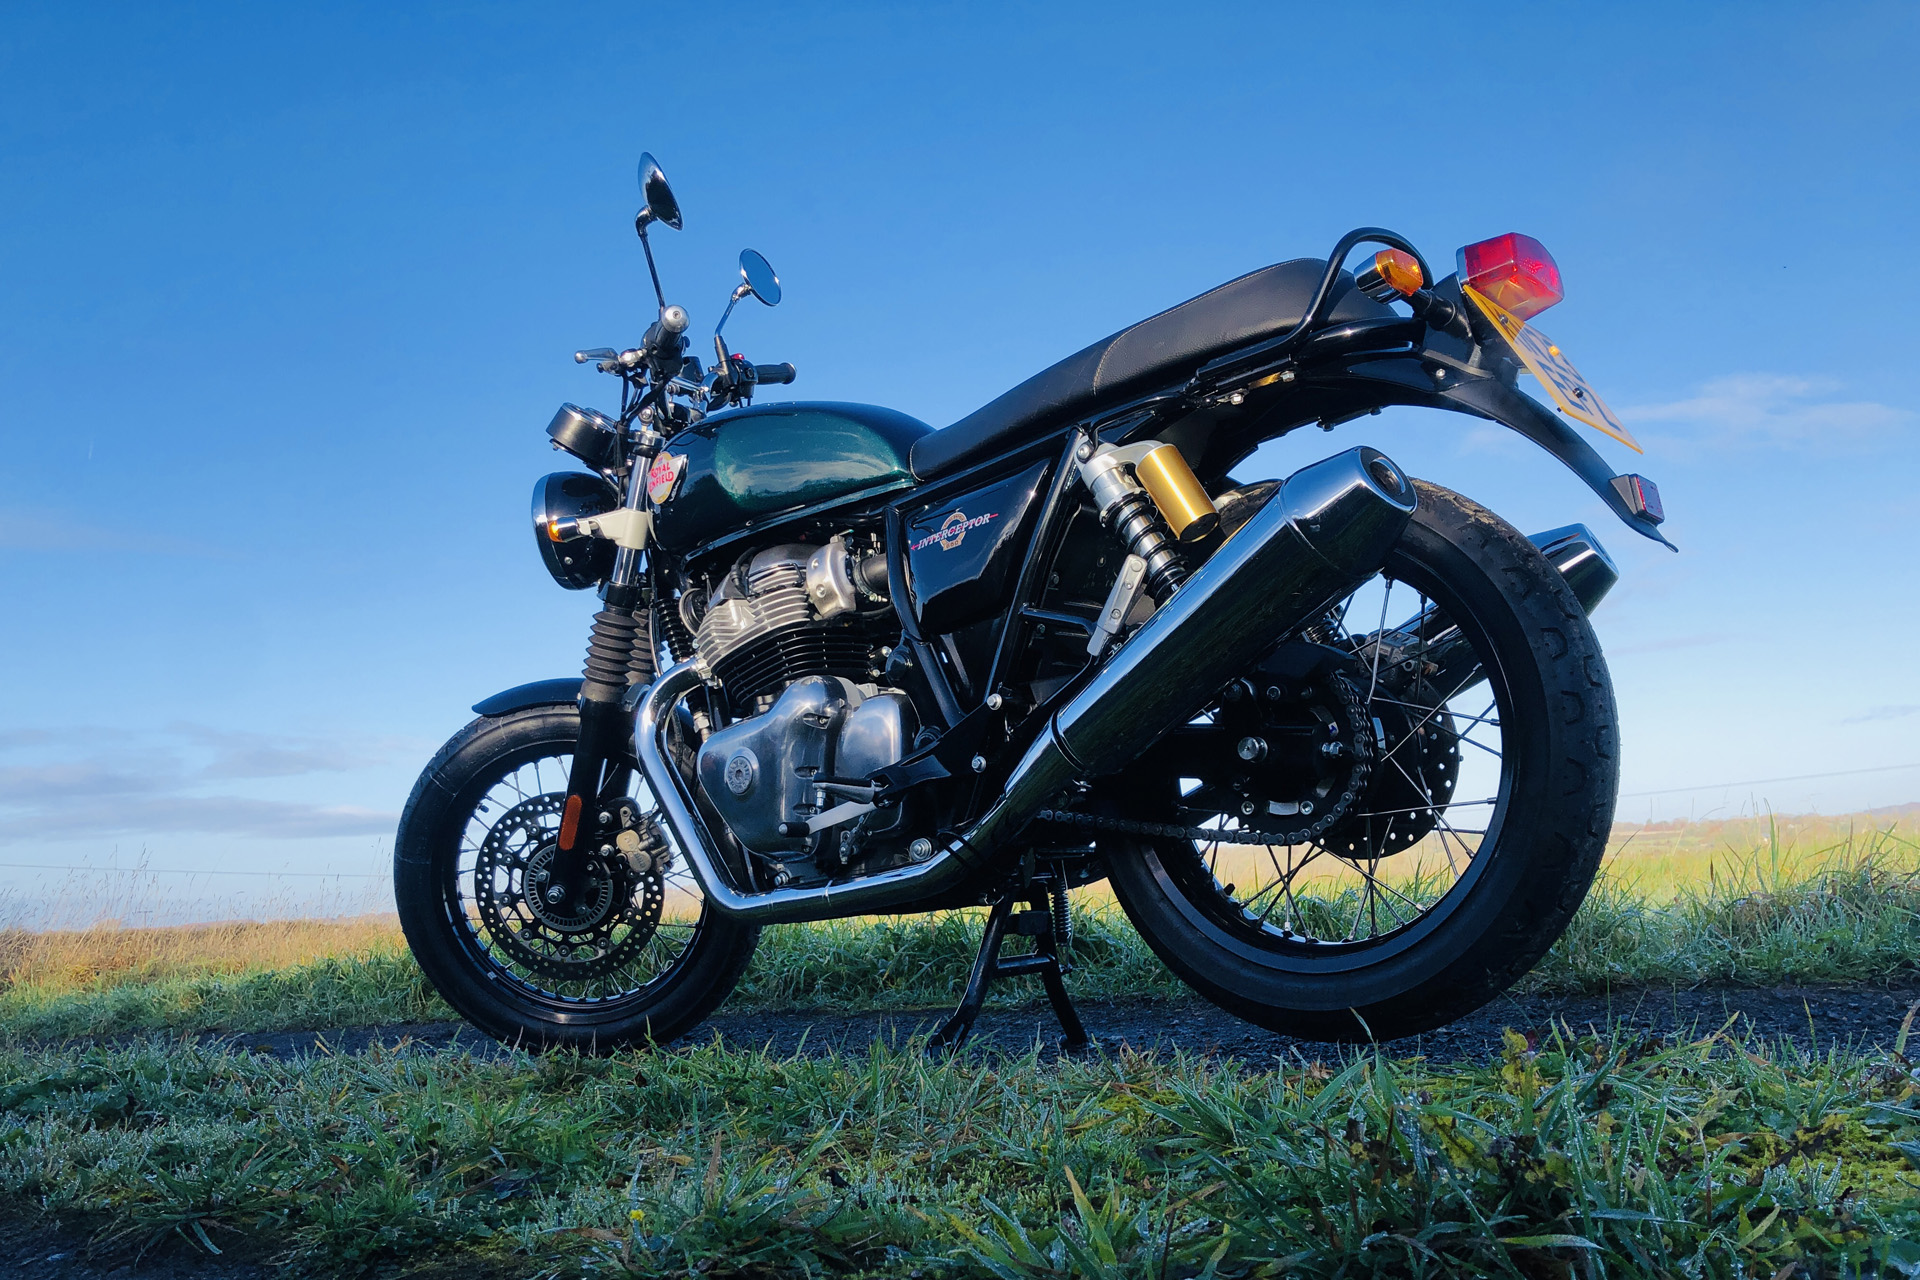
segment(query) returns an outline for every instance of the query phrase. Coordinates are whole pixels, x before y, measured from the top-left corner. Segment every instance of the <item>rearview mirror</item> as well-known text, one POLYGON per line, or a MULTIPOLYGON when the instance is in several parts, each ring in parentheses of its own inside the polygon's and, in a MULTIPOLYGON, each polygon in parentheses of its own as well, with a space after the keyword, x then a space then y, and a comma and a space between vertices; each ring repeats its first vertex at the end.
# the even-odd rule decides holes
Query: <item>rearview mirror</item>
POLYGON ((781 285, 776 273, 763 255, 752 249, 746 249, 740 255, 740 270, 747 290, 764 304, 770 306, 778 305, 782 296, 781 285))
POLYGON ((660 167, 650 153, 642 153, 638 165, 639 182, 645 205, 636 217, 636 227, 642 230, 647 223, 657 221, 675 230, 682 229, 682 217, 680 208, 660 167))

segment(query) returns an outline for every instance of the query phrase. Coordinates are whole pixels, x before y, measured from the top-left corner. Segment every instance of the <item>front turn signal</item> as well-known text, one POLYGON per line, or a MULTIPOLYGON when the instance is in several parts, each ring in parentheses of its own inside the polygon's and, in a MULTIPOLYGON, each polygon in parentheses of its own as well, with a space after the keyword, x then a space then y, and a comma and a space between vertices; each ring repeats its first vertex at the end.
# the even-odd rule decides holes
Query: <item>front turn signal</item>
POLYGON ((1387 249, 1376 253, 1372 265, 1355 276, 1356 287, 1365 295, 1375 301, 1384 302, 1410 297, 1425 286, 1426 282, 1418 262, 1412 255, 1397 249, 1387 249))

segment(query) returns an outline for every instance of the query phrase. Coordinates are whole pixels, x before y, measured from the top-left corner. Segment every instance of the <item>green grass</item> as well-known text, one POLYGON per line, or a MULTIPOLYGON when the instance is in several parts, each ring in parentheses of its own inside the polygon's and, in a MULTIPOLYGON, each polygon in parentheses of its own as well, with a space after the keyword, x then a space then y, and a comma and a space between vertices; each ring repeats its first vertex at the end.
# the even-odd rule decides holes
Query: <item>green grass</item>
POLYGON ((0 1203, 93 1224, 105 1250, 218 1248, 327 1274, 430 1262, 509 1275, 641 1274, 1076 1276, 1774 1276, 1797 1260, 1813 1275, 1911 1275, 1920 1262, 1920 1088, 1906 1059, 1802 1056, 1716 1036, 1678 1047, 1581 1039, 1529 1049, 1516 1035, 1496 1062, 1447 1073, 1366 1054, 1345 1065, 1244 1066, 1146 1055, 1061 1063, 978 1054, 936 1065, 914 1052, 785 1059, 709 1048, 607 1059, 494 1060, 386 1053, 290 1061, 187 1047, 0 1051, 0 1203))
MULTIPOLYGON (((1588 992, 1647 985, 1905 982, 1920 978, 1920 878, 1912 844, 1892 832, 1851 833, 1825 849, 1790 849, 1773 829, 1767 843, 1698 856, 1707 870, 1704 882, 1673 883, 1660 874, 1653 889, 1641 881, 1642 867, 1626 856, 1613 859, 1565 937, 1519 988, 1537 993, 1588 992)), ((151 1029, 257 1031, 442 1020, 454 1015, 432 995, 410 958, 390 940, 306 964, 235 972, 114 970, 85 980, 25 978, 0 991, 0 1025, 6 1038, 33 1040, 151 1029)), ((727 1009, 934 1008, 953 1001, 978 943, 977 912, 936 917, 849 921, 771 929, 727 1009)), ((1077 911, 1074 990, 1081 997, 1180 997, 1184 992, 1111 904, 1095 899, 1077 911)), ((1013 983, 1001 999, 1033 999, 1031 986, 1013 983)))
MULTIPOLYGON (((1581 1038, 1531 1045, 1514 1035, 1496 1061, 1452 1068, 1365 1053, 1329 1064, 1133 1055, 1058 1063, 981 1051, 947 1063, 897 1049, 787 1059, 699 1044, 669 1053, 495 1060, 389 1051, 288 1060, 163 1039, 117 1046, 45 1043, 72 1034, 342 1026, 449 1018, 405 954, 376 934, 347 953, 275 969, 253 968, 230 946, 213 972, 132 944, 111 964, 82 939, 62 941, 59 964, 18 962, 0 1000, 0 1213, 82 1224, 109 1257, 152 1247, 232 1253, 322 1275, 448 1268, 461 1275, 1046 1276, 1741 1277, 1920 1276, 1920 1072, 1903 1052, 1823 1056, 1716 1035, 1687 1045, 1581 1038)), ((1630 860, 1618 857, 1562 943, 1525 983, 1536 991, 1588 991, 1639 983, 1895 981, 1920 977, 1920 886, 1910 844, 1874 831, 1813 850, 1785 847, 1770 841, 1713 855, 1705 883, 1637 883, 1630 860)), ((921 1007, 949 1002, 972 955, 976 916, 773 929, 730 1008, 921 1007)), ((1094 900, 1081 914, 1075 989, 1087 996, 1177 995, 1180 989, 1117 915, 1094 900)))

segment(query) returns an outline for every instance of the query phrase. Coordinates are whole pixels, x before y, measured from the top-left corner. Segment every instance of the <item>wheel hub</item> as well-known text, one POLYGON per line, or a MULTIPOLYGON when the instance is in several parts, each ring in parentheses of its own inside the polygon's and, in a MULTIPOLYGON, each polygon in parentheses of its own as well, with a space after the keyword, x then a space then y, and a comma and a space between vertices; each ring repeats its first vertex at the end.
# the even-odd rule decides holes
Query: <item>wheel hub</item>
POLYGON ((1230 819, 1241 832, 1256 832, 1280 845, 1316 839, 1349 812, 1367 787, 1376 740, 1353 678, 1342 669, 1346 655, 1318 645, 1286 645, 1251 675, 1228 686, 1207 725, 1196 725, 1168 740, 1179 756, 1167 762, 1200 785, 1180 798, 1182 820, 1195 824, 1218 818, 1230 819))
MULTIPOLYGON (((616 974, 648 944, 658 928, 664 903, 664 857, 651 859, 644 873, 618 847, 610 854, 588 851, 576 893, 550 897, 556 885, 553 872, 564 793, 533 796, 511 807, 492 824, 481 844, 474 868, 475 906, 488 943, 513 962, 545 978, 575 981, 616 974)), ((651 834, 649 819, 636 819, 651 834)))
POLYGON ((558 933, 582 933, 592 931, 605 920, 614 903, 617 876, 604 860, 594 855, 587 855, 588 871, 580 880, 579 891, 571 895, 562 894, 551 872, 559 852, 555 842, 543 845, 527 859, 524 874, 529 890, 525 895, 528 908, 540 922, 558 933))

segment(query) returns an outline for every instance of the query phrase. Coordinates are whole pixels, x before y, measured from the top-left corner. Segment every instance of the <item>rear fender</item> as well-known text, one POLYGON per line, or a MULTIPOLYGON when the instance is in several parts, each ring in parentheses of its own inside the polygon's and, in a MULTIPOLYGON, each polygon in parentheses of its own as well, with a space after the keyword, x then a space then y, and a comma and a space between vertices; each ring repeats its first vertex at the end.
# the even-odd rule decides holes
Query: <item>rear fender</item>
POLYGON ((1580 477, 1621 521, 1637 533, 1677 551, 1653 521, 1634 512, 1614 483, 1618 479, 1604 459, 1566 420, 1516 388, 1497 366, 1490 367, 1483 361, 1463 362, 1455 352, 1467 350, 1465 343, 1454 344, 1448 335, 1438 335, 1436 348, 1349 362, 1341 379, 1354 394, 1358 414, 1385 404, 1408 404, 1446 409, 1500 422, 1539 445, 1580 477), (1436 369, 1445 375, 1436 386, 1436 369))
POLYGON ((1498 421, 1538 444, 1579 476, 1625 524, 1636 532, 1677 551, 1654 522, 1632 511, 1614 484, 1616 476, 1600 454, 1562 418, 1516 388, 1491 378, 1461 378, 1456 386, 1439 393, 1444 407, 1498 421))

